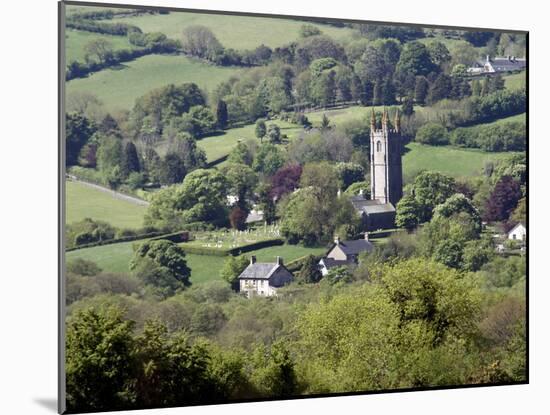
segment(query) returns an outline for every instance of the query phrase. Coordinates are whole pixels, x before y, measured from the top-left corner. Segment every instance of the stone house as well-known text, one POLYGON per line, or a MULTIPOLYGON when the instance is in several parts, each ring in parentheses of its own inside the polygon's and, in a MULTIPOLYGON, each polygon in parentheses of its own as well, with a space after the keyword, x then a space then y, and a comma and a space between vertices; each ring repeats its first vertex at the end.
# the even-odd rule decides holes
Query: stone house
POLYGON ((366 233, 363 239, 340 241, 341 240, 336 236, 334 243, 330 248, 327 253, 319 262, 319 268, 323 276, 327 275, 331 268, 342 266, 355 267, 358 263, 358 255, 364 252, 371 252, 374 248, 372 243, 368 239, 368 234, 366 233))
POLYGON ((255 256, 251 256, 250 263, 240 275, 238 278, 239 282, 239 290, 246 293, 248 298, 256 295, 263 296, 272 296, 277 295, 277 289, 289 283, 293 280, 293 275, 284 265, 282 257, 276 256, 276 262, 272 263, 258 263, 255 256))
POLYGON ((520 222, 516 225, 508 232, 507 236, 509 240, 515 240, 523 242, 525 242, 527 233, 527 230, 524 224, 520 222))

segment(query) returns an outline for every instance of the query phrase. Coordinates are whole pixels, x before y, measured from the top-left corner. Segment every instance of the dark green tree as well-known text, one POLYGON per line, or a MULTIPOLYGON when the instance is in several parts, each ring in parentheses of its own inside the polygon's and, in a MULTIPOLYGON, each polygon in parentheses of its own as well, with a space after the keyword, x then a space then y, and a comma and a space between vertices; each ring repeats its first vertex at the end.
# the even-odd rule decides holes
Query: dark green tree
POLYGON ((140 172, 141 170, 140 162, 136 147, 133 142, 128 141, 125 146, 121 166, 121 173, 124 177, 128 177, 131 173, 136 172, 140 172))
POLYGON ((416 102, 417 103, 421 105, 425 104, 428 95, 429 89, 429 84, 428 80, 424 77, 423 76, 420 76, 416 77, 415 87, 414 98, 416 102))
POLYGON ((312 255, 308 255, 304 260, 302 266, 296 276, 298 281, 304 283, 316 283, 320 281, 322 277, 321 271, 320 271, 317 259, 312 255))
POLYGON ((228 114, 227 105, 224 100, 219 100, 217 104, 216 111, 216 119, 218 128, 223 129, 227 126, 228 118, 228 114))
POLYGON ((73 165, 77 164, 79 154, 82 148, 89 140, 96 130, 94 123, 84 116, 76 113, 68 113, 66 116, 66 159, 67 165, 73 165))
POLYGON ((173 152, 170 152, 165 155, 161 165, 160 176, 160 181, 162 184, 169 185, 179 183, 181 183, 185 176, 187 172, 185 168, 184 162, 181 157, 177 154, 173 152))
POLYGON ((261 143, 267 132, 267 128, 264 119, 260 119, 256 121, 255 128, 255 133, 256 137, 260 139, 261 143))

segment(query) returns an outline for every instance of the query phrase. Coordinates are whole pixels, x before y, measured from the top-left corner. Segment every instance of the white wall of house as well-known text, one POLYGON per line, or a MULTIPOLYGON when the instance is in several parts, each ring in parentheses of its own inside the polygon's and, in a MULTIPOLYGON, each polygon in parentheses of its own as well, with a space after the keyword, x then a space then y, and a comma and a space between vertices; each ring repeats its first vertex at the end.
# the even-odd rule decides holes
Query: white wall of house
POLYGON ((508 239, 513 240, 524 241, 526 238, 526 234, 527 232, 525 226, 522 224, 517 224, 508 234, 508 239))
POLYGON ((254 295, 263 296, 271 296, 276 295, 277 289, 269 284, 269 280, 265 279, 241 279, 240 282, 240 291, 246 293, 249 298, 254 295))

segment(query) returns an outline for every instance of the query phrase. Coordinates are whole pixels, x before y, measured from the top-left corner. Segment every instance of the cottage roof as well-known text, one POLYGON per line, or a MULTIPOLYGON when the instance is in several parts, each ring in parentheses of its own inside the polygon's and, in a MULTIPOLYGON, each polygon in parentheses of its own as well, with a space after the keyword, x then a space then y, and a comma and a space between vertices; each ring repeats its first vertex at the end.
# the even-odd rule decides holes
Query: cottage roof
POLYGON ((276 263, 250 263, 244 271, 240 274, 239 279, 268 279, 280 268, 285 268, 284 265, 276 263))
POLYGON ((512 228, 508 231, 508 235, 509 234, 513 233, 516 229, 520 227, 520 226, 526 229, 525 224, 522 222, 517 223, 513 228, 512 228))
MULTIPOLYGON (((512 71, 524 69, 526 67, 526 63, 525 59, 522 59, 514 57, 496 57, 488 60, 490 62, 495 71, 512 71)), ((482 66, 489 62, 486 60, 481 60, 477 63, 482 66)))
MULTIPOLYGON (((372 243, 365 239, 360 239, 356 240, 339 241, 338 245, 346 255, 357 255, 362 252, 371 251, 373 247, 372 243)), ((329 251, 333 249, 336 245, 336 242, 329 251)))

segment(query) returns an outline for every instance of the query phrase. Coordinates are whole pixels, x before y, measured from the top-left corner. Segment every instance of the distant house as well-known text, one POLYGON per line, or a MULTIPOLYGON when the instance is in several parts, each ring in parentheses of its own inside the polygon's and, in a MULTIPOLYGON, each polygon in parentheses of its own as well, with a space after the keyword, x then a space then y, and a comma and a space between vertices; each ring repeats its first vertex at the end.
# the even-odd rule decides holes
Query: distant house
POLYGON ((256 257, 252 255, 249 266, 239 275, 239 287, 241 292, 246 292, 249 298, 256 295, 263 296, 273 296, 277 294, 277 289, 289 283, 293 280, 293 274, 284 266, 282 257, 276 256, 276 262, 272 263, 260 263, 256 262, 256 257))
POLYGON ((519 223, 513 227, 508 233, 508 239, 511 240, 516 240, 524 242, 526 239, 527 231, 525 226, 523 223, 519 223))
POLYGON ((342 241, 336 236, 334 243, 323 258, 319 262, 319 267, 323 276, 327 275, 330 269, 341 266, 354 266, 358 264, 358 255, 364 252, 369 252, 373 250, 373 244, 368 239, 368 234, 366 233, 364 239, 342 241))
POLYGON ((473 75, 499 73, 520 71, 526 68, 526 60, 514 56, 496 57, 491 59, 489 55, 487 55, 486 60, 476 61, 472 67, 468 68, 467 72, 473 75))

